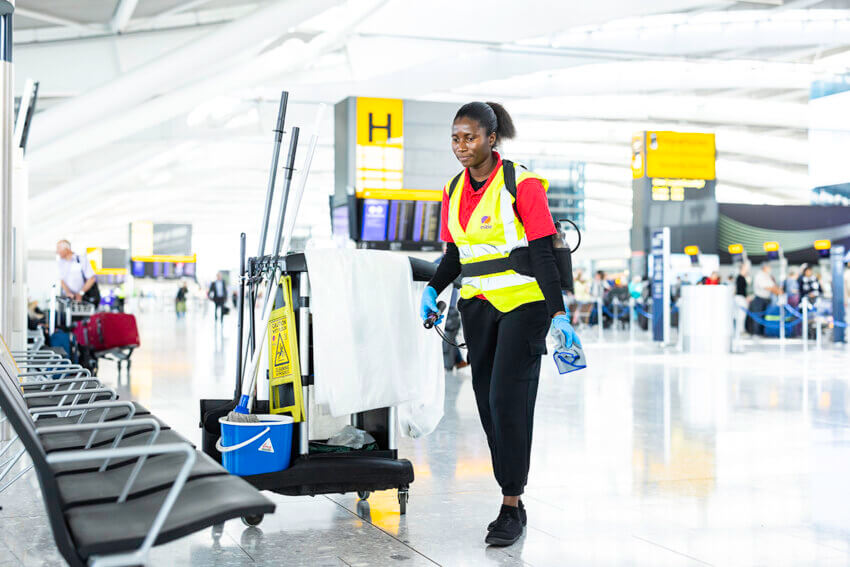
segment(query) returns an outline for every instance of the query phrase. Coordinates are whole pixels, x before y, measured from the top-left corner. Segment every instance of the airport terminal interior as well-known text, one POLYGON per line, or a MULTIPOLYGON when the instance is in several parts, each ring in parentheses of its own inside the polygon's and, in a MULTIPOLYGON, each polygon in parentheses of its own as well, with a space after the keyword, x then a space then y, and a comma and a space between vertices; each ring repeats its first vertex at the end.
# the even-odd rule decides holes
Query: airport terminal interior
POLYGON ((69 566, 807 566, 850 565, 850 82, 850 0, 445 1, 363 0, 0 0, 0 567, 69 566))

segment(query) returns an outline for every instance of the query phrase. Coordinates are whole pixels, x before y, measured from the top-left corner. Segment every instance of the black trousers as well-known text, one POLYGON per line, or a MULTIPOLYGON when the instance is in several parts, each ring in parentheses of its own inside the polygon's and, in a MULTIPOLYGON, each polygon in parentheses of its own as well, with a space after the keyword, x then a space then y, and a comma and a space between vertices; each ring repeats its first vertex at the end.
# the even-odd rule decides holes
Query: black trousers
MULTIPOLYGON (((770 304, 769 299, 760 298, 756 296, 751 302, 749 306, 749 311, 758 314, 759 317, 764 318, 764 311, 766 311, 770 304)), ((751 317, 752 323, 752 329, 751 333, 754 335, 764 335, 764 326, 760 324, 751 317)))
POLYGON ((522 305, 509 313, 502 313, 486 301, 474 298, 458 302, 468 349, 475 395, 481 421, 488 440, 495 476, 504 496, 518 496, 523 494, 529 471, 534 412, 537 393, 542 355, 546 353, 545 339, 550 325, 550 320, 544 301, 522 305))
POLYGON ((223 321, 224 312, 224 308, 226 304, 226 298, 222 298, 224 299, 218 300, 219 299, 214 300, 215 308, 214 316, 214 320, 218 321, 219 320, 223 321))

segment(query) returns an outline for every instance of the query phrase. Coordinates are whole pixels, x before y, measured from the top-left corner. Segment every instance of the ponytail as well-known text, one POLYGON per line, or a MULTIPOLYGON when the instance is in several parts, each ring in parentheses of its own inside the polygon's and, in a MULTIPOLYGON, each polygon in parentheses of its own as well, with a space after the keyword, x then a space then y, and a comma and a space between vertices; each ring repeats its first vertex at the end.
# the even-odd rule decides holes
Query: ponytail
POLYGON ((510 139, 516 136, 516 131, 511 117, 507 111, 501 104, 493 102, 480 102, 476 101, 465 104, 457 111, 454 122, 461 118, 469 118, 478 122, 486 131, 488 136, 495 132, 496 136, 496 140, 494 146, 498 146, 503 139, 510 139))

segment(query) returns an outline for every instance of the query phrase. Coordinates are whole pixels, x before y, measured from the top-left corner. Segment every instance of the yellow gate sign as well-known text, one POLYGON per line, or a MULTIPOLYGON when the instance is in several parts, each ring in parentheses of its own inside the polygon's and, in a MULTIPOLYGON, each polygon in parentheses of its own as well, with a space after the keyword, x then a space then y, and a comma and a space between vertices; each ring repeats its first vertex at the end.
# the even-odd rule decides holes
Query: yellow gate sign
POLYGON ((272 414, 289 413, 295 422, 301 422, 303 414, 302 389, 295 322, 295 316, 291 301, 292 295, 291 276, 284 276, 281 280, 284 304, 273 311, 269 323, 268 334, 270 410, 272 414))

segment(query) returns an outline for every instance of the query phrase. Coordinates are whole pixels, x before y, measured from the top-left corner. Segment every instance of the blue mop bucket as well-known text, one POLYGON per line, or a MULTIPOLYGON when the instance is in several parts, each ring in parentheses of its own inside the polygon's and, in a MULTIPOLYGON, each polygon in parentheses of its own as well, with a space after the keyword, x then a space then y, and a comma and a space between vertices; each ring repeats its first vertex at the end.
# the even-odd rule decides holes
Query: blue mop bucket
POLYGON ((268 414, 258 415, 259 423, 229 422, 226 416, 219 419, 221 427, 221 436, 216 445, 216 449, 221 452, 224 466, 232 475, 247 476, 281 471, 289 468, 293 433, 293 420, 290 416, 268 414))

